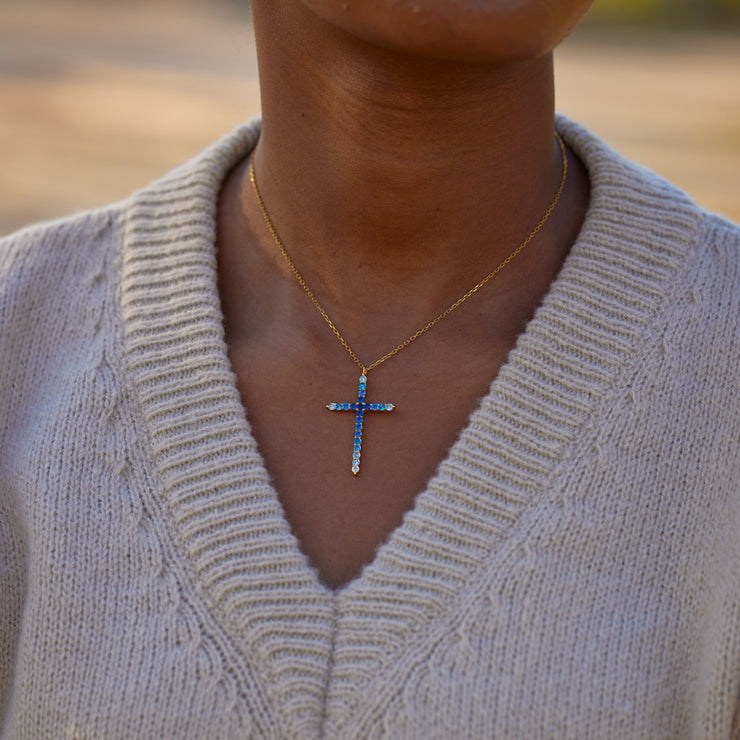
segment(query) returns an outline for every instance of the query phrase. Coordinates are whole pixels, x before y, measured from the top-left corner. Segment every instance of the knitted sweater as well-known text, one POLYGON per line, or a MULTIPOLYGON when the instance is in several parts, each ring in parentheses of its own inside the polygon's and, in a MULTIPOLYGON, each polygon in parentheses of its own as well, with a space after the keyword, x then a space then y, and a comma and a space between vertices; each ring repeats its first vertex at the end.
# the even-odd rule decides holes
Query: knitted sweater
POLYGON ((457 738, 740 738, 740 230, 701 210, 668 184, 620 158, 589 133, 562 118, 557 127, 591 173, 592 199, 583 228, 556 280, 458 439, 405 518, 358 577, 336 593, 321 585, 291 532, 253 438, 227 357, 217 288, 214 240, 217 193, 228 170, 256 143, 258 124, 245 125, 198 157, 123 203, 18 233, 0 243, 0 713, 4 738, 382 738, 438 740, 457 738))

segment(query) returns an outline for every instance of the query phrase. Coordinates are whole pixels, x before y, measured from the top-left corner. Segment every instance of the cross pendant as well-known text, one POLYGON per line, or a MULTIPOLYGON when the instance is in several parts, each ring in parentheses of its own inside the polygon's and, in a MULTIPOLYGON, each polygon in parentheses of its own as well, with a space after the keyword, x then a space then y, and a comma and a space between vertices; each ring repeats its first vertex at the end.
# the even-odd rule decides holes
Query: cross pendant
POLYGON ((327 404, 326 408, 332 411, 355 411, 355 423, 354 442, 352 462, 352 473, 356 476, 359 474, 362 439, 363 418, 366 411, 392 411, 394 408, 394 404, 386 403, 369 403, 365 402, 366 391, 367 387, 367 376, 364 371, 359 380, 358 398, 356 403, 338 403, 334 402, 327 404))

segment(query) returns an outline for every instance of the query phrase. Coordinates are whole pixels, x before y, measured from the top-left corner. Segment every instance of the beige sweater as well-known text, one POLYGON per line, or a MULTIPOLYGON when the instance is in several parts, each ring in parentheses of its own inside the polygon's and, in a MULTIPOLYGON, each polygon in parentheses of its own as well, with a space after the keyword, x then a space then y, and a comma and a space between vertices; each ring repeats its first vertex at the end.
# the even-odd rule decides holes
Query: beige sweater
POLYGON ((382 738, 442 740, 461 738, 740 738, 740 230, 702 211, 669 185, 623 160, 578 126, 560 119, 559 130, 587 165, 594 190, 586 222, 558 278, 463 432, 403 522, 356 580, 336 593, 321 586, 291 533, 250 431, 227 359, 216 282, 214 218, 217 193, 226 171, 255 144, 259 126, 250 124, 124 203, 19 233, 0 243, 0 712, 3 738, 382 738))

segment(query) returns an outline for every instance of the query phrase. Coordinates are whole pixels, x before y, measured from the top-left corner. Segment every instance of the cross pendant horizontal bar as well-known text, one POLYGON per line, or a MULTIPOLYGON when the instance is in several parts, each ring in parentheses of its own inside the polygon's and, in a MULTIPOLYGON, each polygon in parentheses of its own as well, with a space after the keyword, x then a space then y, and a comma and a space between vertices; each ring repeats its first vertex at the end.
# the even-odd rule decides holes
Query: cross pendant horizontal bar
POLYGON ((366 411, 391 411, 395 408, 394 404, 388 403, 369 403, 365 401, 367 386, 367 375, 363 372, 359 379, 358 397, 357 402, 351 403, 344 403, 334 402, 327 404, 326 408, 331 411, 351 411, 355 412, 355 426, 352 465, 352 471, 353 475, 358 476, 360 469, 360 462, 362 443, 363 419, 366 411))

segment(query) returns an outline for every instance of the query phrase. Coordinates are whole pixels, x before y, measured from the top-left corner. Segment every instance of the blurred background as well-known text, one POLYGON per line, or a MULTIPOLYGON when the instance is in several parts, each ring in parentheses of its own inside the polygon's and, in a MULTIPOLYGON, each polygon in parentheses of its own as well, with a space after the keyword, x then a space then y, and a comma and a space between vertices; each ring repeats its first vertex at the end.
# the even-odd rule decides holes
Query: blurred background
MULTIPOLYGON (((119 199, 193 155, 212 140, 259 111, 259 96, 248 3, 240 0, 0 0, 0 235, 34 221, 59 216, 119 199)), ((740 222, 740 0, 596 0, 588 20, 557 52, 558 110, 585 124, 619 150, 688 190, 703 205, 740 222)))

